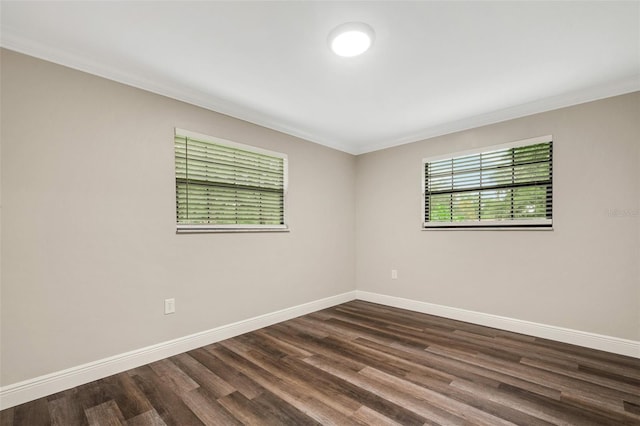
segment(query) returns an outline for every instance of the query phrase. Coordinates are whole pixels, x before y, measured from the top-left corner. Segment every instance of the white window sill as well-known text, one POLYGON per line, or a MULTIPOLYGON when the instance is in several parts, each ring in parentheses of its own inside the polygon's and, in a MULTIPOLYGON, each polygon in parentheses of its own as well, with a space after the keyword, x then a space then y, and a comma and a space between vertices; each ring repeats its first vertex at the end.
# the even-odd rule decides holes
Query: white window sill
POLYGON ((190 226, 179 226, 176 230, 176 234, 189 234, 212 233, 265 233, 282 232, 286 233, 291 231, 288 227, 244 227, 240 228, 228 227, 208 227, 200 226, 196 227, 190 226))
POLYGON ((554 231, 554 227, 531 227, 505 226, 501 227, 497 226, 487 226, 483 227, 479 226, 474 226, 472 227, 422 227, 421 230, 424 231, 554 231))

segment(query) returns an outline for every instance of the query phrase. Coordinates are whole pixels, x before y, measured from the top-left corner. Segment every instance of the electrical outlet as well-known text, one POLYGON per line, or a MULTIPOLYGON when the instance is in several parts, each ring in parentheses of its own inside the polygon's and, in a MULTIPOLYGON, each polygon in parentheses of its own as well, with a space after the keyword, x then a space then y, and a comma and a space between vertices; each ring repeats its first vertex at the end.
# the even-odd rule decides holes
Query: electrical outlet
POLYGON ((175 313, 175 301, 174 297, 169 299, 165 299, 164 304, 164 311, 165 315, 175 313))
POLYGON ((398 271, 396 269, 392 269, 391 272, 391 278, 394 279, 398 279, 398 271))

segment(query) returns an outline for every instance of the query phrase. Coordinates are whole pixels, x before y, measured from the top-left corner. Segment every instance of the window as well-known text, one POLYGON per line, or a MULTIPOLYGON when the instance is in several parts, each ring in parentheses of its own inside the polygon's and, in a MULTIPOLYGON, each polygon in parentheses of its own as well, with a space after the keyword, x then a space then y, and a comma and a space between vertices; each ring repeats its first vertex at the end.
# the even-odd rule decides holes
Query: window
POLYGON ((424 159, 424 177, 423 181, 424 207, 424 228, 439 228, 552 227, 552 136, 546 136, 458 154, 460 155, 424 159))
POLYGON ((176 128, 175 135, 176 212, 178 231, 187 232, 237 230, 286 230, 285 217, 285 198, 287 187, 287 159, 286 155, 199 134, 176 128))

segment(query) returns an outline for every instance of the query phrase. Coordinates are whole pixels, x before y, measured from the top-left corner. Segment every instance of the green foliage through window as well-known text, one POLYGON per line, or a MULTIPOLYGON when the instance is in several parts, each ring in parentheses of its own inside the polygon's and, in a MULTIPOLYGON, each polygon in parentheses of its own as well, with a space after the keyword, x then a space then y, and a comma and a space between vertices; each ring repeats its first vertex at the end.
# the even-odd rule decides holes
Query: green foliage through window
POLYGON ((178 226, 188 226, 220 228, 284 227, 284 204, 286 177, 286 159, 284 155, 224 141, 218 141, 210 137, 176 129, 175 143, 176 197, 176 218, 178 226))
POLYGON ((552 140, 545 142, 539 142, 456 157, 424 162, 424 172, 425 183, 424 201, 425 227, 504 226, 551 226, 552 214, 552 140))

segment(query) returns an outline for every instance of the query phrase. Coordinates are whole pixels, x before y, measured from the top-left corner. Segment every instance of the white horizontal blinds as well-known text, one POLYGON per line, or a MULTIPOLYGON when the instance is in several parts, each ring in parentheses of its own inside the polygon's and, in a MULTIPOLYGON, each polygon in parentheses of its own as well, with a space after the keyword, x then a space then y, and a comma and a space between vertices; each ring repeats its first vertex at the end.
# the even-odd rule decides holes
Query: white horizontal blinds
POLYGON ((477 226, 550 226, 552 217, 552 141, 494 150, 445 159, 425 162, 425 226, 447 226, 458 227, 462 225, 477 226))
POLYGON ((284 158, 181 135, 176 133, 175 142, 176 191, 177 225, 239 225, 237 227, 259 225, 284 225, 285 162, 284 158))

